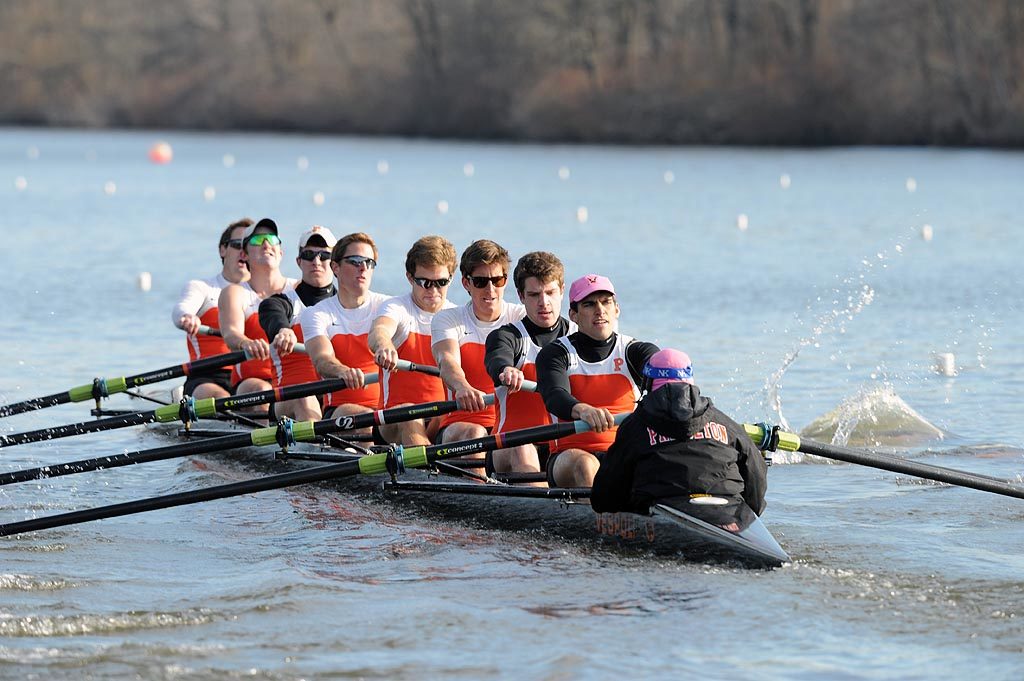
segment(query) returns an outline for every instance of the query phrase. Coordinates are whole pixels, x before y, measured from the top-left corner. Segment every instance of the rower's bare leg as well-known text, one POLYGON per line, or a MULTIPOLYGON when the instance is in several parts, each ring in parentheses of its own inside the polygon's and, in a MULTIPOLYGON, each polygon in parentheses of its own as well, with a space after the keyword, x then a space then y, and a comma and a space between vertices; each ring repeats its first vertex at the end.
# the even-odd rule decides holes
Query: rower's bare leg
MULTIPOLYGON (((445 427, 442 436, 441 443, 447 443, 485 437, 488 435, 486 428, 478 424, 467 422, 455 422, 445 427)), ((483 473, 483 464, 485 456, 484 452, 463 456, 458 458, 465 461, 479 461, 480 465, 480 470, 475 472, 483 473)))
POLYGON ((278 418, 287 417, 297 421, 319 421, 322 417, 322 412, 320 404, 316 397, 312 396, 284 401, 275 404, 275 414, 278 418))
POLYGON ((192 396, 196 400, 212 398, 216 399, 231 396, 223 387, 215 383, 201 383, 194 388, 192 396))
MULTIPOLYGON (((247 378, 240 382, 234 394, 243 394, 266 391, 272 389, 270 383, 262 379, 256 378, 247 378)), ((265 416, 268 412, 268 406, 264 404, 254 406, 245 410, 244 413, 265 416)))
MULTIPOLYGON (((414 419, 414 420, 392 424, 386 424, 379 427, 382 438, 390 443, 408 446, 426 446, 432 444, 427 434, 427 425, 424 419, 414 419)), ((411 406, 412 402, 394 406, 399 407, 411 406)))
MULTIPOLYGON (((343 404, 335 408, 329 417, 335 419, 344 416, 351 416, 373 412, 372 409, 360 405, 350 404, 343 404)), ((372 435, 372 428, 361 428, 352 430, 338 432, 337 436, 343 439, 348 435, 356 435, 368 438, 372 435)))
MULTIPOLYGON (((509 472, 524 473, 533 472, 540 473, 539 459, 536 447, 532 443, 515 447, 495 450, 492 453, 492 462, 495 472, 509 472)), ((547 483, 542 481, 523 484, 540 487, 547 487, 547 483)))
POLYGON ((580 449, 567 449, 557 455, 553 463, 552 476, 558 487, 591 487, 595 476, 600 464, 599 460, 591 453, 580 449))

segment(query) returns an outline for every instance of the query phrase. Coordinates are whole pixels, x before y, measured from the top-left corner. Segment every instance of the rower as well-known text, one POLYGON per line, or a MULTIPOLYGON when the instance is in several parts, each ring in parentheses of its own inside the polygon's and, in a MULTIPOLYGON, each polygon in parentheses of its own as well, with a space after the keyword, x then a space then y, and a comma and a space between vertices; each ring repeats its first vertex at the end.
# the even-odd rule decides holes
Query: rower
MULTIPOLYGON (((220 327, 218 301, 222 289, 233 283, 238 284, 248 280, 249 272, 246 265, 242 243, 242 233, 254 223, 247 217, 227 225, 220 235, 218 248, 222 266, 220 273, 207 279, 193 279, 186 283, 171 313, 173 324, 187 333, 187 344, 190 361, 228 353, 228 348, 220 336, 212 335, 197 335, 201 325, 216 329, 220 327)), ((216 371, 188 377, 184 385, 184 393, 197 399, 225 397, 231 395, 231 367, 226 367, 216 371)))
POLYGON ((598 468, 599 458, 614 440, 614 414, 632 411, 639 397, 643 366, 658 349, 654 344, 635 340, 616 331, 620 311, 612 282, 605 276, 590 274, 573 281, 569 295, 570 305, 569 318, 578 325, 578 331, 551 343, 541 350, 536 360, 538 387, 548 411, 561 421, 584 420, 593 430, 557 440, 547 466, 549 485, 561 487, 589 487, 598 468))
MULTIPOLYGON (((332 232, 325 227, 315 225, 300 236, 296 261, 301 273, 301 281, 294 287, 268 297, 260 303, 258 311, 260 324, 268 338, 272 339, 270 349, 271 361, 274 369, 273 386, 279 387, 317 381, 318 376, 308 355, 303 352, 294 352, 295 344, 304 342, 299 318, 303 310, 337 294, 329 264, 331 250, 337 241, 332 232)), ((277 417, 286 416, 300 421, 319 420, 322 416, 322 408, 317 395, 274 403, 274 412, 277 417)))
POLYGON ((259 322, 258 310, 260 302, 268 297, 295 287, 297 280, 286 278, 279 269, 283 251, 277 225, 272 219, 264 218, 243 231, 242 240, 250 277, 247 282, 232 284, 223 289, 219 299, 221 330, 226 345, 233 351, 244 351, 253 358, 237 365, 233 368, 232 381, 236 394, 270 390, 273 376, 268 339, 259 322))
MULTIPOLYGON (((456 266, 456 251, 449 241, 439 236, 425 236, 416 241, 407 253, 405 264, 406 277, 411 287, 410 293, 389 299, 374 323, 367 342, 377 365, 383 372, 381 383, 382 407, 389 408, 424 402, 445 400, 444 386, 439 378, 422 373, 396 371, 397 361, 401 359, 425 366, 434 366, 431 350, 431 322, 438 311, 456 307, 446 297, 456 266)), ((422 418, 380 426, 380 434, 386 441, 408 445, 430 445, 429 424, 422 418)))
MULTIPOLYGON (((714 406, 694 383, 691 361, 686 353, 672 349, 664 349, 651 356, 644 368, 646 394, 636 409, 619 427, 614 442, 602 459, 594 481, 591 502, 596 512, 627 511, 646 514, 654 503, 661 503, 683 509, 688 508, 694 495, 716 497, 725 500, 742 499, 758 516, 764 512, 767 468, 764 459, 743 428, 714 406)), ((725 525, 725 529, 736 531, 740 527, 725 525)))
POLYGON ((499 327, 522 319, 526 315, 523 305, 506 303, 502 297, 507 282, 509 261, 508 252, 495 242, 485 239, 476 241, 466 248, 460 259, 461 284, 470 296, 470 301, 464 306, 441 311, 435 315, 431 325, 432 351, 447 391, 448 399, 456 400, 460 409, 442 417, 437 438, 443 443, 486 436, 495 423, 495 410, 485 403, 485 395, 494 393, 494 384, 484 365, 485 343, 488 334, 499 327))
MULTIPOLYGON (((342 237, 332 248, 330 267, 337 280, 337 295, 323 300, 302 312, 301 325, 307 351, 319 375, 324 378, 343 378, 348 388, 328 394, 324 401, 324 416, 338 417, 370 412, 378 407, 380 396, 379 383, 365 385, 365 374, 378 370, 367 344, 367 337, 388 296, 369 290, 379 255, 375 242, 368 234, 357 232, 342 237)), ((355 433, 369 435, 368 428, 355 433)))
MULTIPOLYGON (((518 295, 526 310, 525 318, 497 329, 487 336, 485 362, 486 368, 495 386, 496 432, 501 433, 524 428, 549 424, 552 420, 539 394, 520 391, 524 380, 537 381, 535 362, 540 349, 560 337, 576 331, 576 325, 560 315, 564 288, 564 266, 556 256, 548 252, 536 251, 524 255, 519 259, 513 272, 513 279, 518 295)), ((491 453, 490 468, 497 472, 539 473, 542 469, 537 445, 529 444, 516 447, 496 450, 491 453)), ((540 446, 546 456, 548 447, 546 443, 540 446)))

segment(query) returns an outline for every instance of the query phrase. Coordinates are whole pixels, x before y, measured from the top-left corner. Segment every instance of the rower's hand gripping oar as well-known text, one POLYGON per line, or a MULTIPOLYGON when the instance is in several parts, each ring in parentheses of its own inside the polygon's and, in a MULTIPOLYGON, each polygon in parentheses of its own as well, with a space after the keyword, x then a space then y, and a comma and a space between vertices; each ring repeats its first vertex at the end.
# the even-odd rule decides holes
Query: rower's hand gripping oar
MULTIPOLYGON (((406 467, 425 467, 438 460, 461 456, 491 449, 497 449, 560 438, 589 430, 590 426, 581 420, 547 425, 469 440, 438 445, 412 447, 383 454, 369 455, 354 461, 332 464, 240 482, 89 509, 60 514, 0 525, 0 536, 5 536, 82 523, 94 520, 115 517, 303 484, 359 475, 374 475, 386 472, 401 473, 406 467)), ((614 417, 618 425, 628 414, 624 413, 614 417)))
POLYGON ((80 402, 95 398, 98 408, 100 399, 125 391, 129 389, 185 376, 200 375, 242 362, 250 358, 245 352, 239 351, 218 355, 131 376, 109 379, 95 378, 92 383, 75 387, 66 391, 0 406, 0 417, 4 417, 73 402, 80 402))
POLYGON ((827 458, 970 488, 1024 500, 1024 488, 997 479, 968 472, 909 460, 899 457, 815 442, 810 440, 803 440, 796 434, 781 431, 765 424, 744 424, 744 428, 756 445, 763 450, 772 451, 779 449, 786 451, 801 452, 827 458))
MULTIPOLYGON (((166 423, 181 421, 187 425, 195 421, 242 408, 289 400, 341 390, 347 387, 343 378, 327 380, 220 398, 209 398, 196 400, 190 396, 182 399, 180 403, 171 404, 151 411, 139 412, 83 422, 0 436, 0 448, 44 440, 49 440, 149 423, 166 423)), ((397 369, 438 375, 438 368, 428 365, 418 365, 400 359, 397 369)))
MULTIPOLYGON (((0 474, 0 486, 22 482, 169 459, 244 447, 278 445, 284 449, 297 442, 312 442, 335 433, 422 418, 430 418, 457 411, 457 401, 451 400, 400 407, 318 421, 296 422, 286 419, 275 425, 240 434, 223 436, 197 443, 188 443, 44 466, 0 474)), ((368 385, 378 381, 378 374, 370 374, 364 379, 368 385)), ((486 402, 493 403, 493 395, 488 395, 486 402)))

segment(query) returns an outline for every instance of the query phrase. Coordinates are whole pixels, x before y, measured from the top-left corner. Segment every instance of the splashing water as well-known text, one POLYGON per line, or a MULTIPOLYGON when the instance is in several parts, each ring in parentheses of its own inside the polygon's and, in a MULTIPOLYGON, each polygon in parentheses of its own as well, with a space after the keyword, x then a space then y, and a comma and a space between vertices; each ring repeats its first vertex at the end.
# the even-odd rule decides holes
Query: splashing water
POLYGON ((800 432, 803 437, 842 446, 888 446, 901 447, 912 446, 943 439, 945 435, 942 430, 933 425, 900 398, 891 383, 864 387, 831 411, 815 420, 800 432))

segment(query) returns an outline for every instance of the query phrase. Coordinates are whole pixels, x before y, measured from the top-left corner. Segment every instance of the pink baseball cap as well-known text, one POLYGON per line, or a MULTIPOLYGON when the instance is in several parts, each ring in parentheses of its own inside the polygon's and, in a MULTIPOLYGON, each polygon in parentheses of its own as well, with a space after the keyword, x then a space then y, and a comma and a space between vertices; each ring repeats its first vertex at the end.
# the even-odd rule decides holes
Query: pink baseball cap
POLYGON ((569 300, 570 304, 574 304, 582 300, 593 293, 600 291, 605 291, 614 295, 615 291, 611 281, 605 276, 594 274, 587 274, 571 283, 569 294, 569 300))
POLYGON ((659 351, 650 357, 643 369, 643 375, 652 379, 651 392, 668 383, 675 382, 693 383, 693 372, 691 360, 687 353, 670 348, 666 348, 659 351))

